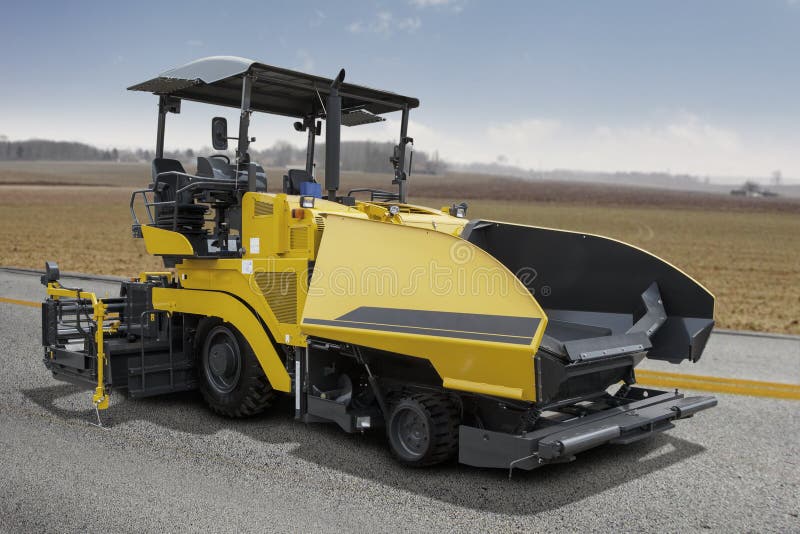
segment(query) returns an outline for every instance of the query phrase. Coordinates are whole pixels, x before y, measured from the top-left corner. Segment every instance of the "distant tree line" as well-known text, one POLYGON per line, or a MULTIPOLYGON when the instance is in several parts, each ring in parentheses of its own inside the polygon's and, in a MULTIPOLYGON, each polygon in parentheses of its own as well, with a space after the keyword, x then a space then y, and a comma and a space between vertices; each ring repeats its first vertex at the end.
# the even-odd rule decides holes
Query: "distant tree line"
MULTIPOLYGON (((41 140, 9 141, 0 136, 0 161, 29 161, 42 160, 65 161, 103 161, 148 162, 154 158, 154 152, 150 150, 101 149, 84 143, 41 140)), ((367 141, 344 141, 342 145, 340 164, 343 170, 381 173, 392 173, 392 167, 389 159, 393 152, 393 144, 389 142, 382 143, 367 141)), ((251 148, 251 158, 265 166, 274 167, 302 167, 305 163, 305 148, 298 148, 285 141, 279 141, 270 147, 260 150, 251 148)), ((436 152, 432 157, 421 151, 414 151, 413 162, 415 173, 440 174, 446 171, 446 166, 436 152)), ((198 154, 210 154, 214 152, 211 148, 205 147, 199 150, 165 151, 165 157, 191 163, 198 154)), ((315 161, 318 168, 324 168, 325 152, 324 143, 318 143, 315 152, 315 161)))
MULTIPOLYGON (((340 166, 342 170, 378 173, 392 173, 393 169, 389 158, 393 155, 394 144, 390 142, 352 141, 343 141, 341 145, 340 166)), ((298 148, 284 141, 279 141, 269 148, 262 150, 251 150, 252 159, 266 166, 277 167, 302 166, 305 162, 306 154, 305 148, 298 148)), ((438 151, 432 156, 422 151, 414 151, 413 165, 415 173, 436 174, 443 174, 446 170, 446 163, 438 158, 438 151)), ((318 168, 325 168, 325 143, 317 143, 315 150, 315 162, 318 168)), ((407 161, 411 158, 409 149, 407 153, 407 161)))
POLYGON ((71 161, 115 161, 119 159, 119 152, 116 148, 112 149, 100 149, 83 143, 54 141, 33 139, 24 141, 14 141, 0 140, 0 160, 48 160, 71 161))

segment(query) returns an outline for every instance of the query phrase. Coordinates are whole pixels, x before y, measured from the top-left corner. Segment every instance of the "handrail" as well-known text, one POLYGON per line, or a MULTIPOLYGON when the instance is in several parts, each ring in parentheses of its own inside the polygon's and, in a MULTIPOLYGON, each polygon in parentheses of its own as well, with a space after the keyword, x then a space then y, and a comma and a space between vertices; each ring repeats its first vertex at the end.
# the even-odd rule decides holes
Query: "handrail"
POLYGON ((222 179, 210 177, 205 177, 196 175, 192 175, 187 173, 176 171, 167 171, 156 174, 155 179, 168 175, 174 175, 181 176, 192 179, 197 179, 210 182, 226 183, 235 182, 242 182, 245 180, 233 179, 235 178, 227 179, 222 179))
MULTIPOLYGON (((151 208, 154 206, 177 206, 177 200, 155 202, 155 196, 151 202, 147 197, 148 192, 155 195, 155 182, 160 178, 169 175, 181 176, 190 179, 189 183, 175 190, 175 195, 201 187, 210 185, 215 186, 229 186, 224 189, 232 188, 234 190, 238 190, 240 184, 247 181, 238 178, 226 179, 199 176, 177 171, 167 171, 157 174, 153 183, 150 188, 137 190, 132 193, 129 206, 133 222, 134 233, 135 237, 142 237, 137 234, 137 229, 141 228, 141 224, 135 212, 134 206, 136 196, 141 194, 144 200, 143 204, 145 206, 150 224, 155 224, 155 220, 151 208)), ((173 231, 177 231, 177 209, 173 209, 173 231)))
POLYGON ((150 224, 154 224, 154 220, 150 209, 149 209, 152 204, 147 202, 147 198, 146 195, 149 191, 151 193, 155 192, 151 189, 139 189, 141 190, 136 190, 132 193, 129 206, 132 218, 134 222, 134 227, 140 227, 141 225, 135 212, 134 206, 136 194, 141 194, 145 200, 144 204, 150 221, 150 224))

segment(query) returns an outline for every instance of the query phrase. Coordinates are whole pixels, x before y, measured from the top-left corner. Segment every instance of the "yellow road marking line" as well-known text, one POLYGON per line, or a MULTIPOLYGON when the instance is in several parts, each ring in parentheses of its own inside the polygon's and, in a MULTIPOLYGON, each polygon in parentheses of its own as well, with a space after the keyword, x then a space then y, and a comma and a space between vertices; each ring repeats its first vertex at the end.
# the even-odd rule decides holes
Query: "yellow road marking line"
MULTIPOLYGON (((800 385, 761 381, 740 379, 646 370, 636 370, 637 383, 647 386, 682 388, 740 395, 800 400, 800 385)), ((41 303, 32 301, 0 297, 0 303, 4 303, 39 308, 41 303)))
POLYGON ((24 306, 40 308, 41 304, 40 302, 29 301, 27 300, 13 299, 4 297, 0 297, 0 303, 4 303, 24 306))
POLYGON ((800 400, 800 385, 740 379, 694 375, 644 370, 638 370, 636 373, 637 383, 648 386, 684 388, 698 390, 741 395, 800 400))
POLYGON ((729 378, 712 376, 688 374, 646 370, 637 370, 637 376, 644 376, 651 375, 655 377, 673 378, 730 384, 740 385, 750 387, 757 387, 762 386, 767 388, 788 389, 795 389, 800 388, 800 385, 743 379, 729 378))

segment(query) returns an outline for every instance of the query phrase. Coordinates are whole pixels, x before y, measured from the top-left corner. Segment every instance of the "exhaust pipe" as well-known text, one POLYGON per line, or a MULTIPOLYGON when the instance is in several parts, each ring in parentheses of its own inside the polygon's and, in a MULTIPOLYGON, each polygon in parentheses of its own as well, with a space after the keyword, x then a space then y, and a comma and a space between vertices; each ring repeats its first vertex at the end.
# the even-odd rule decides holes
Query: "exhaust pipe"
POLYGON ((342 101, 339 90, 345 77, 345 70, 341 69, 339 73, 332 83, 326 101, 326 136, 325 159, 325 188, 328 193, 328 200, 335 201, 337 191, 339 187, 340 145, 341 117, 341 107, 342 101))

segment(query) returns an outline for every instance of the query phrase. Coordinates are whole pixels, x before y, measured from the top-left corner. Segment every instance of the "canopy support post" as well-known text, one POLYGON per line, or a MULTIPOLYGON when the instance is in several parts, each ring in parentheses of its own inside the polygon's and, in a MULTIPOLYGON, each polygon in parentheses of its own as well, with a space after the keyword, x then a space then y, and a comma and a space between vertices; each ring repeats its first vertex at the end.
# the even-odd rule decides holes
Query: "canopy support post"
POLYGON ((407 186, 406 181, 407 175, 405 169, 405 157, 409 116, 409 109, 407 104, 402 107, 402 113, 398 160, 398 164, 395 168, 395 178, 394 182, 398 184, 398 195, 400 203, 406 203, 407 199, 407 186))
POLYGON ((249 164, 249 157, 248 150, 250 141, 248 136, 249 134, 249 125, 251 112, 251 92, 254 79, 250 74, 243 76, 242 91, 240 120, 239 125, 238 142, 236 155, 238 167, 249 164))
POLYGON ((306 162, 306 172, 313 177, 314 163, 315 139, 317 134, 317 130, 314 117, 312 116, 306 118, 306 127, 308 132, 306 162))
POLYGON ((156 143, 156 152, 155 159, 162 159, 164 154, 165 125, 167 110, 167 95, 159 95, 158 114, 157 138, 156 143))
POLYGON ((326 142, 325 173, 325 188, 328 194, 327 199, 331 201, 336 201, 337 191, 339 187, 340 171, 339 167, 340 161, 341 108, 342 104, 342 98, 338 92, 345 77, 345 72, 343 68, 332 82, 326 101, 326 142))

